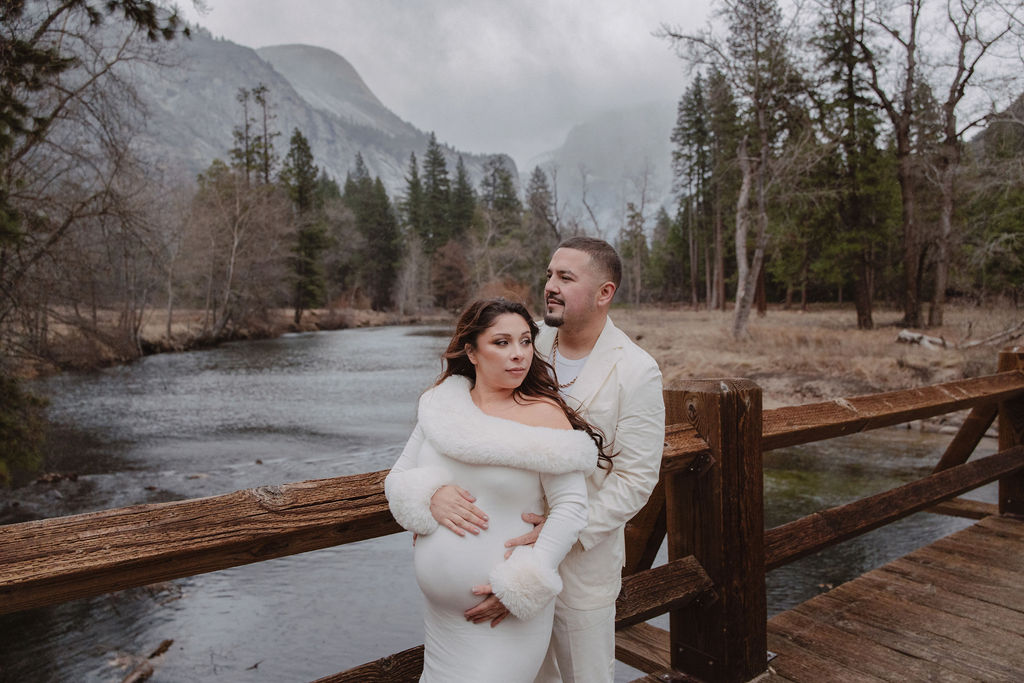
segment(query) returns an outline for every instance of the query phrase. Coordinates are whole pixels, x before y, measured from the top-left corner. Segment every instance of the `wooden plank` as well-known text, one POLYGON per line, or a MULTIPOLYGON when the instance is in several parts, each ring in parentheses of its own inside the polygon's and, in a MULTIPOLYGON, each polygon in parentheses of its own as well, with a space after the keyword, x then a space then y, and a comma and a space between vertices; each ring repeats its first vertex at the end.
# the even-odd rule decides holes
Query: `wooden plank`
POLYGON ((863 584, 880 592, 890 594, 929 608, 974 620, 997 632, 1004 630, 1019 636, 1024 635, 1024 613, 1005 606, 990 603, 946 589, 943 584, 916 581, 897 572, 892 572, 883 567, 858 578, 863 584))
POLYGON ((965 419, 933 471, 938 472, 966 462, 974 451, 995 419, 998 411, 998 404, 994 402, 974 407, 965 419))
POLYGON ((894 489, 810 515, 765 532, 766 567, 773 569, 834 544, 862 534, 926 508, 942 500, 951 498, 1017 471, 1024 470, 1024 447, 1020 446, 985 458, 962 464, 894 489))
POLYGON ((987 539, 980 535, 974 535, 970 540, 952 539, 941 539, 933 545, 935 550, 945 552, 956 558, 969 558, 979 564, 986 564, 990 567, 1002 569, 1017 573, 1020 571, 1019 548, 1008 545, 1004 540, 996 538, 987 539))
POLYGON ((904 559, 934 567, 958 574, 968 581, 972 578, 986 582, 990 585, 1019 588, 1021 580, 1019 572, 1000 568, 989 563, 985 556, 975 557, 968 556, 947 547, 933 546, 921 548, 908 555, 904 559))
MULTIPOLYGON (((992 375, 918 388, 773 409, 763 411, 763 451, 809 443, 903 423, 995 403, 1024 394, 1024 373, 1017 368, 992 375)), ((690 467, 696 458, 709 453, 707 445, 691 426, 679 424, 667 429, 662 471, 667 472, 690 467)))
POLYGON ((842 630, 914 657, 936 662, 941 668, 978 680, 1000 680, 1007 672, 997 666, 989 666, 989 657, 965 650, 957 643, 930 633, 920 633, 919 624, 908 624, 896 614, 879 605, 871 604, 864 610, 856 611, 856 603, 836 595, 837 588, 828 593, 817 596, 798 606, 793 610, 808 617, 829 623, 842 630))
POLYGON ((1018 669, 1010 655, 1015 651, 1024 657, 1024 638, 1008 632, 994 633, 969 619, 921 606, 893 595, 879 593, 855 580, 837 588, 821 597, 839 604, 845 617, 888 626, 905 636, 916 636, 946 650, 946 658, 985 671, 990 675, 1004 676, 1018 669))
POLYGON ((1010 517, 991 516, 993 517, 983 519, 971 527, 971 529, 990 529, 999 533, 1012 534, 1017 537, 1024 539, 1024 521, 1010 517))
POLYGON ((769 664, 773 670, 786 678, 803 683, 878 683, 884 679, 856 670, 838 667, 835 661, 827 658, 816 652, 804 648, 769 631, 767 642, 772 651, 780 654, 769 664))
POLYGON ((864 637, 846 632, 828 623, 794 611, 788 611, 777 615, 769 621, 769 648, 784 659, 788 656, 790 643, 834 661, 832 667, 840 670, 851 669, 886 680, 901 682, 909 679, 943 681, 951 683, 968 683, 974 679, 960 674, 943 672, 936 663, 910 656, 864 637))
POLYGON ((244 490, 216 497, 130 507, 10 525, 0 526, 0 614, 193 575, 371 538, 402 531, 391 516, 382 488, 386 471, 351 476, 244 490))
POLYGON ((957 593, 988 604, 1004 606, 1017 611, 1024 611, 1024 597, 1020 590, 1020 579, 1016 575, 1009 581, 1016 585, 1008 586, 973 573, 970 568, 961 567, 959 571, 944 566, 940 563, 930 561, 925 555, 912 557, 909 556, 895 560, 884 567, 885 571, 902 576, 910 580, 929 583, 942 587, 945 591, 957 593))
POLYGON ((696 558, 690 556, 658 567, 625 577, 616 604, 616 628, 620 629, 688 605, 700 596, 713 588, 714 584, 696 558))
POLYGON ((630 666, 646 673, 650 673, 669 668, 669 633, 665 630, 646 623, 639 623, 616 631, 616 659, 630 666))
MULTIPOLYGON (((1024 444, 1024 396, 1018 395, 1002 397, 999 404, 998 429, 998 446, 1001 451, 1024 444)), ((1011 514, 1024 517, 1024 472, 1019 472, 1013 475, 1002 478, 999 484, 999 508, 1001 514, 1011 514)), ((1000 351, 997 368, 1001 371, 1024 371, 1024 347, 1013 347, 1000 351)))
POLYGON ((959 497, 927 508, 925 512, 979 520, 991 515, 998 515, 998 505, 959 497))
POLYGON ((421 676, 423 665, 424 647, 421 645, 342 672, 316 680, 314 683, 416 683, 421 676))

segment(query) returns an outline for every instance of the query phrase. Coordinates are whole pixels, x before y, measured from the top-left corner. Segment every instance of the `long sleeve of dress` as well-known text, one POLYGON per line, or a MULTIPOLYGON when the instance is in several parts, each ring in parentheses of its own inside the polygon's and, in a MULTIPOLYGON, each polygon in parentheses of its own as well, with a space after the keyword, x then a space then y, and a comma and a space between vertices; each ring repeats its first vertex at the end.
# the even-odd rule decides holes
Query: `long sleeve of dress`
POLYGON ((587 491, 584 474, 580 471, 561 474, 541 474, 542 484, 550 509, 547 519, 536 542, 533 547, 518 547, 509 559, 497 565, 490 575, 492 591, 512 614, 523 619, 528 619, 545 607, 562 589, 562 582, 558 572, 558 567, 587 523, 587 491))
POLYGON ((397 522, 406 530, 423 535, 431 534, 439 525, 430 512, 430 500, 437 489, 452 482, 452 476, 445 468, 434 466, 419 466, 418 459, 425 437, 421 427, 418 422, 400 456, 385 479, 384 488, 391 512, 397 522))

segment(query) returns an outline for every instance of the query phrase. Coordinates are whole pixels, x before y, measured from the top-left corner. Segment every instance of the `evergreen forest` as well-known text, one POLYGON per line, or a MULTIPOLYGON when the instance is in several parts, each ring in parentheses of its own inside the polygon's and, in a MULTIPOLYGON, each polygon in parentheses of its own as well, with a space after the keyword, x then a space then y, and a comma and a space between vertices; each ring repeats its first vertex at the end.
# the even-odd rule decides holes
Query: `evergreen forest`
POLYGON ((493 156, 481 178, 471 179, 459 156, 431 136, 427 147, 409 155, 403 192, 391 196, 358 155, 345 179, 326 175, 302 130, 277 130, 273 92, 260 82, 237 89, 237 117, 223 153, 196 177, 182 178, 142 159, 131 143, 142 116, 134 109, 129 67, 135 61, 159 62, 161 41, 189 39, 175 13, 146 0, 72 1, 54 4, 14 0, 0 6, 0 482, 38 458, 40 403, 18 385, 26 367, 87 367, 98 362, 126 361, 152 351, 213 343, 270 330, 271 313, 286 309, 297 327, 315 310, 371 309, 407 316, 456 310, 481 293, 524 298, 537 311, 547 258, 561 239, 585 232, 614 242, 626 268, 618 303, 734 310, 733 335, 744 335, 751 312, 821 303, 850 303, 851 326, 870 330, 877 306, 899 308, 907 327, 939 326, 952 299, 973 304, 1002 300, 1018 305, 1024 290, 1024 118, 1021 1, 971 0, 939 6, 919 0, 827 0, 797 7, 770 0, 727 0, 718 4, 713 26, 700 32, 664 24, 658 32, 690 74, 673 131, 666 131, 665 154, 672 158, 675 182, 673 203, 657 206, 641 186, 623 207, 618 225, 567 212, 554 168, 538 166, 521 179, 503 156, 493 156), (186 310, 195 324, 191 340, 174 339, 172 319, 186 310), (167 320, 162 342, 142 335, 145 320, 167 320))

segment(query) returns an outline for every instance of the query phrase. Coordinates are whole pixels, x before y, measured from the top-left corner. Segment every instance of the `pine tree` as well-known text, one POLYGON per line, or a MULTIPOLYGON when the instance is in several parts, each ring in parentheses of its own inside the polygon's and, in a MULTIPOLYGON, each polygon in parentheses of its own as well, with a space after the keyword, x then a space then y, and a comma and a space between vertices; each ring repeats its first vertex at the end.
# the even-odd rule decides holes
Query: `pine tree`
POLYGON ((343 198, 345 203, 354 214, 356 231, 362 238, 361 248, 357 258, 359 279, 370 296, 371 305, 374 310, 385 310, 391 306, 401 255, 401 236, 398 219, 380 178, 371 179, 361 154, 357 154, 355 170, 347 176, 343 198))
POLYGON ((452 229, 451 238, 456 239, 461 239, 467 234, 472 223, 476 207, 476 196, 469 178, 462 156, 459 155, 456 167, 456 175, 451 194, 451 200, 450 217, 452 229))
POLYGON ((289 150, 281 172, 281 180, 294 206, 296 222, 298 226, 291 264, 295 281, 294 302, 294 323, 299 325, 304 310, 322 305, 326 290, 326 283, 323 262, 323 254, 327 246, 327 233, 324 218, 315 210, 318 181, 318 170, 308 141, 297 127, 291 137, 289 150))
POLYGON ((429 256, 452 237, 452 231, 450 211, 451 205, 451 189, 447 166, 444 155, 435 135, 431 133, 423 163, 424 209, 424 221, 423 244, 429 256))
POLYGON ((425 198, 423 185, 420 178, 415 153, 410 153, 409 171, 406 177, 406 193, 400 204, 404 227, 409 233, 418 236, 421 240, 426 236, 425 213, 425 198))
POLYGON ((857 0, 833 0, 822 8, 818 36, 812 42, 819 51, 821 63, 826 71, 831 93, 823 99, 821 129, 837 148, 838 154, 832 155, 833 175, 837 196, 836 224, 825 251, 825 258, 830 258, 852 279, 858 329, 872 329, 876 274, 880 267, 879 261, 884 245, 891 236, 892 202, 885 199, 894 189, 887 180, 886 152, 878 147, 879 121, 874 107, 869 105, 866 66, 858 39, 863 30, 857 0))
POLYGON ((291 137, 289 151, 285 158, 280 175, 281 180, 297 210, 300 214, 310 212, 314 207, 315 197, 319 180, 319 170, 314 163, 314 158, 308 141, 299 129, 295 128, 291 137))
POLYGON ((531 174, 526 191, 526 206, 531 220, 535 227, 528 232, 537 237, 546 232, 551 240, 557 243, 561 238, 558 216, 553 192, 548 180, 548 176, 540 166, 536 166, 531 174))
POLYGON ((401 256, 401 236, 397 218, 382 182, 379 177, 373 181, 372 192, 369 199, 368 214, 362 226, 367 245, 367 283, 371 296, 371 307, 378 311, 389 309, 393 302, 393 294, 401 256))

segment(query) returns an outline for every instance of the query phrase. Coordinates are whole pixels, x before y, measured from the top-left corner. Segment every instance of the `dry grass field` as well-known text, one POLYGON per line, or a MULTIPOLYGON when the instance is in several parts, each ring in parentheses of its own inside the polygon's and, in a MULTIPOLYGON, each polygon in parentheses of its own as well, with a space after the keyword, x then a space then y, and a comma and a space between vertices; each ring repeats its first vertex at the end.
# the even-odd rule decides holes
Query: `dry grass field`
POLYGON ((980 341, 1022 323, 1024 312, 1010 307, 948 307, 943 327, 917 331, 946 339, 946 349, 897 342, 902 312, 893 310, 875 311, 875 330, 858 332, 853 307, 832 307, 801 311, 770 308, 766 316, 752 315, 747 339, 735 340, 731 336, 732 313, 687 310, 659 307, 613 310, 613 320, 656 358, 662 369, 667 385, 681 378, 749 378, 762 386, 765 409, 913 387, 994 373, 999 349, 1014 341, 966 347, 972 342, 980 341))

